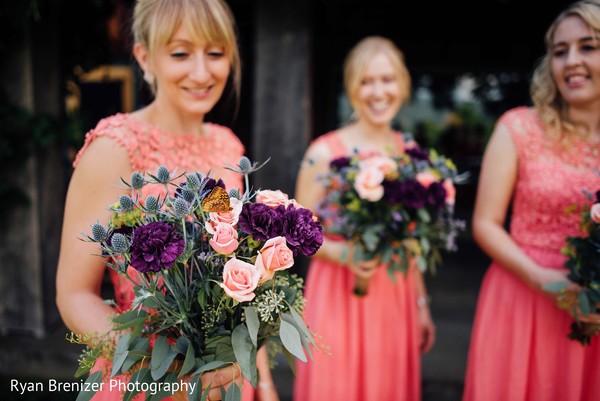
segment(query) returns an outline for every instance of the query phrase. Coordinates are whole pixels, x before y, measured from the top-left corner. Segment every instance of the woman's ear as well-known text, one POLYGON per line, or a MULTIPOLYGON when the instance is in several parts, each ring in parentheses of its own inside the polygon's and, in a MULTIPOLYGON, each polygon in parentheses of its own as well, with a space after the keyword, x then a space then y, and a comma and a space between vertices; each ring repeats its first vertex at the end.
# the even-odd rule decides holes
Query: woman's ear
POLYGON ((149 72, 149 57, 148 50, 140 43, 135 43, 133 49, 133 54, 137 61, 140 67, 145 74, 149 72))
POLYGON ((149 54, 147 49, 140 43, 136 43, 134 46, 133 51, 134 56, 143 72, 143 77, 154 92, 156 84, 155 79, 153 74, 150 69, 149 54))

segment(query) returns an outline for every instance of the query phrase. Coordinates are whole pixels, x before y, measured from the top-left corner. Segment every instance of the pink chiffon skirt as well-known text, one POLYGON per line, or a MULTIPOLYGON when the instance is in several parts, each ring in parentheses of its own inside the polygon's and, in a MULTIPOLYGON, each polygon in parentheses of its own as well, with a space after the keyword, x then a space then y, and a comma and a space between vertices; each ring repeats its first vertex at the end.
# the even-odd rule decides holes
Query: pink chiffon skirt
MULTIPOLYGON (((109 379, 102 383, 102 390, 97 392, 92 398, 91 401, 119 401, 123 399, 124 393, 123 391, 119 390, 118 380, 125 383, 129 382, 127 376, 121 375, 113 378, 114 380, 112 387, 109 379)), ((242 391, 242 401, 253 401, 255 391, 249 382, 245 381, 242 391)), ((103 358, 99 358, 96 364, 92 370, 92 373, 105 368, 106 364, 105 360, 103 358)), ((144 401, 145 397, 145 393, 138 393, 131 401, 144 401)), ((175 401, 171 396, 163 399, 165 401, 175 401)), ((125 388, 126 384, 123 384, 121 389, 125 388)), ((203 391, 200 389, 195 389, 195 391, 203 391)))
POLYGON ((305 363, 300 361, 296 363, 297 376, 294 387, 294 400, 300 401, 415 401, 420 399, 420 359, 416 301, 413 273, 397 276, 397 282, 393 283, 383 268, 379 269, 370 281, 367 295, 359 298, 353 294, 354 275, 344 266, 319 259, 313 257, 307 277, 305 297, 306 301, 305 318, 311 330, 316 331, 316 339, 323 349, 313 352, 313 359, 305 363))
MULTIPOLYGON (((559 310, 548 296, 532 289, 498 264, 492 264, 481 286, 470 346, 463 401, 600 401, 600 337, 593 338, 590 346, 583 346, 579 342, 566 338, 573 320, 566 312, 559 310)), ((538 248, 524 247, 525 252, 538 263, 549 268, 561 268, 565 258, 559 254, 538 248)))

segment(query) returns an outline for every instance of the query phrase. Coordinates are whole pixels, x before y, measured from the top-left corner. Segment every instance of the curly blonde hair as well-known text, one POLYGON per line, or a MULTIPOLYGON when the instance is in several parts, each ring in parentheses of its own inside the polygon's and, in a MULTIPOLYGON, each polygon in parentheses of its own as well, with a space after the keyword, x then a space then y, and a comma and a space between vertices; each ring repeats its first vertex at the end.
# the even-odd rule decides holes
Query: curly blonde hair
POLYGON ((580 18, 595 32, 596 38, 600 38, 600 0, 581 0, 569 6, 557 16, 546 32, 545 39, 546 54, 540 60, 534 71, 530 88, 530 93, 534 106, 548 130, 549 134, 557 139, 561 139, 574 133, 576 125, 582 125, 575 121, 570 121, 566 115, 567 104, 559 92, 551 71, 552 45, 554 35, 559 24, 568 17, 575 16, 580 18))
POLYGON ((222 45, 231 65, 231 73, 235 93, 239 95, 241 77, 240 68, 240 59, 234 17, 228 5, 223 0, 138 0, 134 10, 132 29, 135 44, 139 43, 146 48, 151 55, 158 46, 166 45, 180 25, 184 24, 194 40, 205 39, 208 43, 222 45))

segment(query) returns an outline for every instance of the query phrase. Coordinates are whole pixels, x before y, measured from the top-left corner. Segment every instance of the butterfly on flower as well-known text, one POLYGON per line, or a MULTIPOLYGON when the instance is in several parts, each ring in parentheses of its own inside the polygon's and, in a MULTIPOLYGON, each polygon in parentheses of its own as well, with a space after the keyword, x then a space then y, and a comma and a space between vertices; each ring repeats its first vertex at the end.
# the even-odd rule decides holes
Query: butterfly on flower
POLYGON ((201 205, 203 212, 215 212, 219 213, 228 212, 232 210, 230 203, 230 199, 228 194, 226 190, 219 186, 215 186, 207 196, 202 200, 201 205))

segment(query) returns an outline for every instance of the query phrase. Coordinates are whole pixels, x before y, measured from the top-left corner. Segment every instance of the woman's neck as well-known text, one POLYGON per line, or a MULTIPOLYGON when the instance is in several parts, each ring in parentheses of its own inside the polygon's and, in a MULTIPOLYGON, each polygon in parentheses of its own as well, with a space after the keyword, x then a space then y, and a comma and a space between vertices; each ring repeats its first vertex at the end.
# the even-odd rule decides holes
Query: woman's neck
POLYGON ((568 108, 567 113, 568 119, 576 124, 576 125, 583 124, 585 128, 582 127, 584 133, 589 133, 595 140, 600 141, 600 101, 586 106, 572 106, 568 108))
POLYGON ((142 119, 162 130, 181 135, 188 134, 195 134, 200 135, 204 134, 204 127, 203 116, 194 116, 180 111, 175 108, 169 103, 165 104, 156 99, 151 104, 139 112, 138 118, 142 119))

